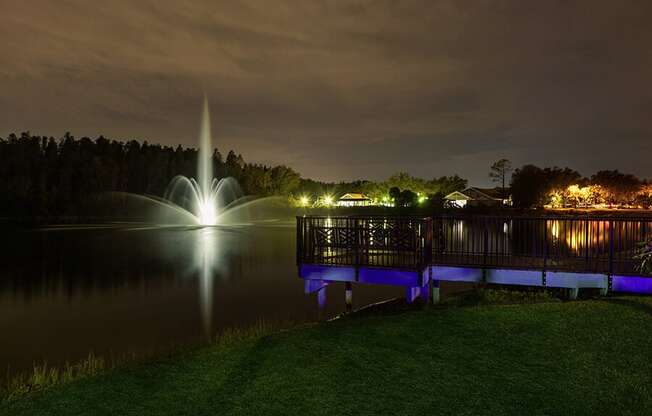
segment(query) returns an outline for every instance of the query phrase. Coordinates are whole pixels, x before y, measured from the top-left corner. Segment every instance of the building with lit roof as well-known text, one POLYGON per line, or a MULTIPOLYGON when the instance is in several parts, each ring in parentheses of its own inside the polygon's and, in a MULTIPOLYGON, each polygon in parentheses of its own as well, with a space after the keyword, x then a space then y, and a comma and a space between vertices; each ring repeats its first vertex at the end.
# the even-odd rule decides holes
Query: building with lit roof
POLYGON ((511 205, 511 199, 509 195, 509 190, 502 191, 504 190, 501 188, 484 188, 470 187, 460 191, 455 191, 445 196, 446 204, 449 207, 453 207, 462 208, 467 206, 474 207, 496 207, 506 205, 511 205))
POLYGON ((363 194, 361 193, 347 193, 340 197, 336 204, 337 206, 342 207, 348 207, 367 206, 372 205, 372 200, 363 194))

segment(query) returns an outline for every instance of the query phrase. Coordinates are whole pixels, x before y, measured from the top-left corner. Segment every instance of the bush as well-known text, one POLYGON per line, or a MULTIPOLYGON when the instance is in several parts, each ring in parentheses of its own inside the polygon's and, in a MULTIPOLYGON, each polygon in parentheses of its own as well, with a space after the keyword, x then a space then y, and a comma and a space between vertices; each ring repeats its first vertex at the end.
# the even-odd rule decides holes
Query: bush
POLYGON ((637 268, 641 273, 648 274, 652 274, 652 239, 648 241, 640 243, 639 248, 635 257, 639 262, 637 268))

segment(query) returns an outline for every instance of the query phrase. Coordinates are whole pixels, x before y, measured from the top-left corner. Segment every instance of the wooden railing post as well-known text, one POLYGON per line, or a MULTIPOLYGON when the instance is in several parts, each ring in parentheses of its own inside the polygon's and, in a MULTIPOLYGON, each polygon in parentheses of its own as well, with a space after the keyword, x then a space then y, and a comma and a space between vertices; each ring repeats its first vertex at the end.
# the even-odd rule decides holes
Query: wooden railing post
POLYGON ((589 220, 585 219, 584 235, 585 255, 585 271, 589 271, 590 267, 589 266, 590 261, 589 252, 590 249, 589 244, 589 220))
POLYGON ((296 254, 297 264, 301 263, 303 252, 304 254, 303 243, 303 238, 305 237, 303 231, 303 227, 304 219, 300 217, 297 217, 296 232, 296 254))
POLYGON ((432 259, 432 245, 433 235, 432 228, 433 230, 432 217, 418 219, 415 229, 419 232, 415 232, 416 250, 417 250, 416 267, 420 272, 429 264, 432 259))
POLYGON ((425 262, 427 267, 432 261, 433 237, 433 218, 429 217, 426 221, 425 227, 427 234, 427 238, 425 250, 426 250, 425 254, 426 258, 425 262))
POLYGON ((549 242, 548 233, 547 220, 544 219, 542 222, 543 226, 544 246, 543 270, 544 274, 546 272, 549 252, 549 242))
POLYGON ((438 225, 439 231, 438 235, 439 243, 439 255, 443 255, 446 249, 445 245, 446 241, 444 232, 445 228, 444 223, 444 217, 442 216, 438 221, 438 225))
POLYGON ((488 221, 487 219, 483 219, 483 227, 484 231, 483 238, 483 268, 486 267, 487 263, 488 251, 489 231, 488 226, 488 221))
POLYGON ((614 235, 615 237, 614 229, 614 225, 615 225, 613 220, 609 220, 609 229, 610 227, 609 234, 609 280, 613 274, 614 270, 614 263, 613 265, 614 257, 614 235))
POLYGON ((360 253, 361 247, 364 243, 363 240, 362 229, 359 224, 361 220, 357 218, 353 218, 354 226, 355 255, 356 277, 357 281, 358 272, 361 262, 360 253))
POLYGON ((414 228, 414 232, 415 248, 416 251, 415 256, 415 267, 420 273, 423 260, 424 256, 424 252, 425 240, 423 236, 423 219, 416 221, 414 228))
POLYGON ((315 238, 314 233, 315 219, 306 219, 304 225, 304 231, 306 247, 304 247, 305 250, 304 255, 305 258, 305 253, 308 253, 308 259, 312 263, 315 259, 315 238))

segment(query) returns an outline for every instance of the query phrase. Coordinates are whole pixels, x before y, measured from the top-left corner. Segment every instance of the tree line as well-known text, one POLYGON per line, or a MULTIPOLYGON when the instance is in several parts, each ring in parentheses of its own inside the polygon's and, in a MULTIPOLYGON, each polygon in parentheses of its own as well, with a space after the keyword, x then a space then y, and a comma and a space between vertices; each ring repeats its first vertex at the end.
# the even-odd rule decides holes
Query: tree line
MULTIPOLYGON (((76 138, 69 133, 59 138, 35 135, 25 132, 19 135, 11 134, 5 139, 0 138, 0 216, 46 217, 57 216, 92 215, 98 204, 88 204, 98 195, 109 192, 118 192, 163 197, 172 178, 177 175, 196 177, 198 152, 195 148, 179 146, 173 147, 134 140, 120 141, 99 136, 95 140, 87 137, 76 138)), ((303 178, 293 169, 283 165, 271 166, 245 162, 242 156, 230 150, 225 157, 215 148, 212 157, 214 176, 218 178, 233 177, 239 182, 245 194, 260 196, 279 196, 295 198, 305 194, 315 199, 327 194, 336 198, 347 192, 360 192, 378 201, 388 197, 395 198, 398 205, 407 206, 415 205, 418 200, 417 195, 428 196, 430 201, 443 201, 443 195, 466 187, 466 181, 458 176, 444 176, 428 180, 415 177, 403 172, 392 175, 385 181, 358 180, 349 182, 329 183, 303 178)))
POLYGON ((584 177, 575 169, 553 167, 542 168, 532 165, 525 165, 513 171, 511 179, 511 192, 514 205, 519 208, 529 208, 550 205, 556 207, 583 207, 596 205, 641 207, 646 208, 652 207, 652 186, 647 181, 640 179, 633 175, 620 172, 616 170, 602 170, 589 177, 584 177))
POLYGON ((433 207, 443 207, 444 198, 447 194, 466 188, 467 180, 456 175, 436 177, 431 179, 425 179, 413 176, 405 172, 399 172, 392 175, 383 181, 360 180, 347 182, 333 183, 325 183, 303 178, 298 190, 300 195, 306 196, 314 200, 324 195, 330 195, 338 197, 346 193, 361 193, 378 203, 390 202, 399 207, 408 207, 426 204, 433 207), (425 203, 419 204, 419 197, 425 203))
MULTIPOLYGON (((59 138, 31 135, 28 131, 18 135, 12 134, 5 139, 0 138, 0 216, 58 216, 82 214, 87 201, 96 195, 108 192, 122 192, 162 197, 172 178, 177 175, 196 176, 198 151, 194 148, 179 146, 173 147, 134 140, 124 141, 112 140, 101 136, 93 140, 87 137, 77 139, 68 133, 59 138)), ((245 162, 242 156, 230 150, 225 157, 215 148, 212 159, 215 178, 233 177, 239 182, 245 194, 261 196, 285 196, 296 199, 305 196, 315 200, 326 194, 336 198, 347 192, 360 192, 378 202, 390 200, 397 206, 414 206, 425 200, 429 206, 438 207, 443 206, 444 196, 467 186, 467 181, 457 175, 423 179, 401 171, 382 181, 363 180, 335 183, 327 183, 301 177, 298 172, 286 166, 269 166, 245 162)), ((589 177, 583 177, 578 171, 568 168, 542 168, 532 165, 526 165, 512 171, 510 189, 514 206, 518 208, 529 208, 547 205, 562 207, 598 204, 652 207, 652 184, 631 175, 614 170, 602 170, 589 177)), ((512 169, 508 160, 502 159, 491 166, 490 178, 502 186, 512 169)))
MULTIPOLYGON (((62 138, 38 136, 25 132, 19 135, 11 134, 5 139, 0 138, 0 216, 57 216, 81 214, 89 198, 105 192, 125 192, 150 195, 162 197, 171 179, 177 175, 196 176, 198 152, 195 148, 162 146, 134 140, 124 141, 111 140, 101 136, 93 140, 87 137, 77 139, 67 132, 62 138)), ((274 195, 289 195, 299 187, 301 181, 298 173, 286 166, 270 166, 246 163, 241 156, 230 150, 225 159, 217 149, 213 153, 213 165, 215 177, 220 178, 230 176, 238 180, 245 193, 263 196, 274 195)))

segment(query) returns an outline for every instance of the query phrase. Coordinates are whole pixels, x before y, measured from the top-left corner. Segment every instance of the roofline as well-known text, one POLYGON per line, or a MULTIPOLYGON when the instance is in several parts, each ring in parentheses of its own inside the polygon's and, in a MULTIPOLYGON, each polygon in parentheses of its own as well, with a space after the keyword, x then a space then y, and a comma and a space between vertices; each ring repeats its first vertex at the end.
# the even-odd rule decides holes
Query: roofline
MULTIPOLYGON (((450 196, 454 194, 459 194, 469 199, 470 199, 470 197, 462 192, 463 191, 454 191, 444 196, 444 199, 446 199, 450 196)), ((467 187, 466 189, 468 189, 467 187)))
POLYGON ((487 197, 488 198, 496 200, 503 200, 503 198, 497 198, 490 195, 482 191, 478 188, 474 187, 470 187, 465 189, 473 189, 477 192, 487 197))
POLYGON ((478 188, 476 187, 468 187, 460 191, 454 191, 445 196, 444 199, 446 199, 450 196, 457 193, 462 195, 464 196, 470 200, 475 199, 470 196, 464 193, 464 191, 471 189, 480 194, 491 200, 502 201, 508 198, 500 198, 489 195, 478 188))

